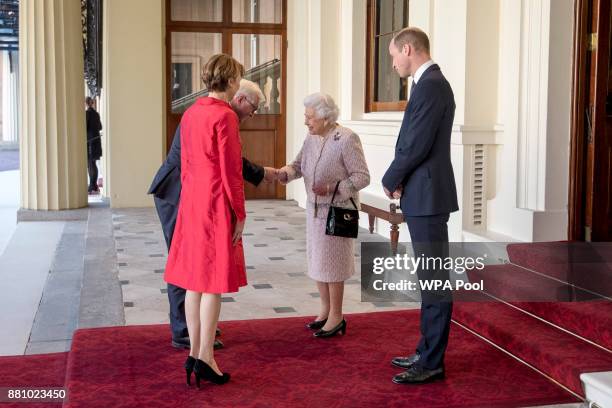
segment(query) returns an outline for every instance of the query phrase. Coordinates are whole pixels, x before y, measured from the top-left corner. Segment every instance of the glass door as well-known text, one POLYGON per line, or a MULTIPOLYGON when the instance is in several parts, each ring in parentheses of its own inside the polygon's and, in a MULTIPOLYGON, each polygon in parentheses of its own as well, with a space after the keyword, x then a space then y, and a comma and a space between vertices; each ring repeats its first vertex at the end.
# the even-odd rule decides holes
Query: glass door
MULTIPOLYGON (((257 164, 264 166, 279 167, 285 164, 285 108, 286 14, 286 0, 166 0, 166 15, 170 17, 166 23, 167 69, 167 149, 170 148, 175 131, 185 110, 199 98, 208 94, 200 78, 202 67, 214 53, 224 52, 231 55, 243 64, 246 70, 244 77, 258 84, 265 96, 256 115, 241 124, 241 135, 244 157, 257 164)), ((285 198, 285 190, 283 186, 262 183, 257 188, 245 183, 246 198, 285 198)))

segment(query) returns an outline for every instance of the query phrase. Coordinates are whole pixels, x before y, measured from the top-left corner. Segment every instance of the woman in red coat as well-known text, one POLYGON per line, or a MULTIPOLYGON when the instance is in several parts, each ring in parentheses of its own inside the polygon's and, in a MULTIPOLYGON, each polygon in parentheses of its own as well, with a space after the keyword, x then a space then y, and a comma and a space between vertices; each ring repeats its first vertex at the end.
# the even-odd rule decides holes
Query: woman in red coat
POLYGON ((203 69, 202 78, 209 92, 208 97, 201 98, 184 113, 181 123, 181 176, 182 188, 176 226, 165 272, 165 281, 186 289, 185 310, 191 346, 190 354, 185 364, 188 385, 194 371, 198 388, 201 378, 220 384, 229 381, 229 374, 223 374, 214 359, 213 346, 220 309, 221 293, 237 292, 239 287, 247 285, 241 236, 246 216, 242 171, 241 147, 238 118, 229 103, 238 89, 244 69, 240 63, 225 53, 212 56, 203 69))

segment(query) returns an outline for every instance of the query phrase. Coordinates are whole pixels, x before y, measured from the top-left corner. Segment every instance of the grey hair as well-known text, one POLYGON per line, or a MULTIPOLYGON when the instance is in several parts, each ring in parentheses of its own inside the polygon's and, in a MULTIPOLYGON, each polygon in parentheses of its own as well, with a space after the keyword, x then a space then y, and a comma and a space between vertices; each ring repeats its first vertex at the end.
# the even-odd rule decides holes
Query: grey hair
POLYGON ((241 79, 240 84, 239 90, 236 92, 235 96, 239 96, 243 95, 250 99, 257 98, 259 104, 265 101, 265 97, 259 86, 255 83, 249 80, 245 79, 241 79))
POLYGON ((313 108, 315 115, 318 119, 323 119, 331 123, 335 123, 337 121, 339 114, 339 109, 332 97, 327 94, 318 92, 307 96, 304 100, 304 106, 307 108, 313 108))

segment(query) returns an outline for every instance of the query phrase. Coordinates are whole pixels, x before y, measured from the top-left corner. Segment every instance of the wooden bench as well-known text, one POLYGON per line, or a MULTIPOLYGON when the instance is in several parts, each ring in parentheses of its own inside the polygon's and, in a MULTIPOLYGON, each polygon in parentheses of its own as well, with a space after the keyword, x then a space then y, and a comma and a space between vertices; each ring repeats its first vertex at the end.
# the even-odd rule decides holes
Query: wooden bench
POLYGON ((369 233, 374 233, 375 220, 378 218, 385 220, 391 224, 390 231, 390 236, 392 252, 396 254, 399 240, 399 225, 404 222, 404 218, 399 207, 398 201, 380 197, 367 192, 361 192, 360 197, 361 211, 368 214, 369 224, 369 233))

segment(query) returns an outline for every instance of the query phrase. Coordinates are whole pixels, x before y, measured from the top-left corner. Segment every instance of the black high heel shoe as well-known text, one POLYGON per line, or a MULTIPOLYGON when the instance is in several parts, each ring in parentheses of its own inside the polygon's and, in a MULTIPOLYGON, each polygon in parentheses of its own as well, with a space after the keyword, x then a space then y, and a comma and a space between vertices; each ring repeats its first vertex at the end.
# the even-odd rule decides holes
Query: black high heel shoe
POLYGON ((306 324, 306 327, 312 330, 318 330, 322 328, 325 324, 327 321, 327 319, 326 319, 318 321, 316 320, 306 324))
POLYGON ((344 335, 346 333, 346 329, 347 325, 345 320, 343 319, 337 326, 332 329, 327 331, 322 329, 319 330, 312 335, 315 337, 322 338, 326 338, 334 336, 339 332, 340 332, 344 335))
POLYGON ((194 366, 196 362, 196 359, 189 355, 184 364, 184 366, 186 373, 186 377, 187 385, 191 386, 191 375, 194 369, 194 366))
POLYGON ((227 383, 230 379, 230 373, 224 373, 221 375, 217 374, 208 364, 201 360, 197 359, 194 366, 194 371, 196 382, 197 388, 200 388, 200 383, 201 379, 203 379, 214 383, 220 385, 227 383))

